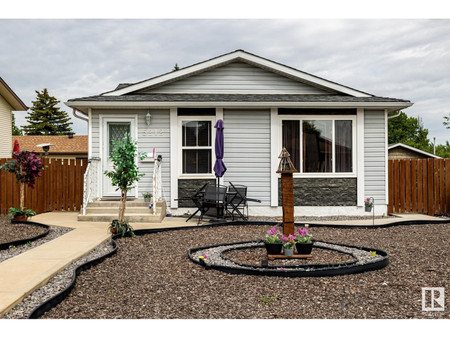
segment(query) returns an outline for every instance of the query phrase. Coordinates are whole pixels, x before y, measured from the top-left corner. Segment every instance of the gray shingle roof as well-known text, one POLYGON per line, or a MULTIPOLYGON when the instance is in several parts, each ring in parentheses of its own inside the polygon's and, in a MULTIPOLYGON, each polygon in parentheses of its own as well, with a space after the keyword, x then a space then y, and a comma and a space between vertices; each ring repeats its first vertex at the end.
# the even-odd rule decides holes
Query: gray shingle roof
POLYGON ((402 102, 409 103, 409 100, 373 96, 369 97, 356 97, 344 95, 312 95, 290 94, 139 94, 137 95, 105 96, 101 95, 78 98, 68 100, 69 102, 78 101, 113 102, 141 102, 145 101, 152 102, 241 102, 402 102))

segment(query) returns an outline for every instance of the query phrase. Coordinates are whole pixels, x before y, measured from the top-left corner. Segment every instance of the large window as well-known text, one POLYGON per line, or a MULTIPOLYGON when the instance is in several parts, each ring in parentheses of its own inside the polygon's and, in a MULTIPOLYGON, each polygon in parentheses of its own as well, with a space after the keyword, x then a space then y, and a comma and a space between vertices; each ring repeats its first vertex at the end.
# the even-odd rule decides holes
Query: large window
POLYGON ((292 162, 301 173, 354 173, 353 160, 354 162, 354 133, 353 129, 355 121, 354 118, 332 117, 309 117, 307 118, 291 118, 282 120, 282 144, 290 153, 292 162))
POLYGON ((182 134, 182 174, 208 174, 212 173, 212 121, 192 120, 181 122, 182 134))

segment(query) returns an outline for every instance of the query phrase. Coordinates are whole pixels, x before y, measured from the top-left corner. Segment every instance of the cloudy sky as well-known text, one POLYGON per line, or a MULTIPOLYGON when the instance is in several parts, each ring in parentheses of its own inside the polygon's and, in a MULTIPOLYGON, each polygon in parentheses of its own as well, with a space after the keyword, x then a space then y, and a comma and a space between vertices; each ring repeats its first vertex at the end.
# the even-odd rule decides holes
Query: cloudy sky
MULTIPOLYGON (((0 19, 0 75, 27 105, 31 107, 36 91, 45 88, 62 102, 60 106, 72 115, 71 110, 63 104, 67 99, 97 94, 113 89, 119 82, 135 82, 170 71, 177 62, 181 68, 237 49, 241 49, 345 85, 377 95, 411 100, 415 105, 405 110, 408 115, 421 117, 432 141, 435 136, 438 144, 450 139, 450 131, 443 127, 443 116, 450 113, 450 20, 402 20, 284 19, 263 20, 259 19, 203 19, 87 20, 38 20, 0 19)), ((77 134, 87 134, 86 123, 74 118, 74 129, 77 134)), ((25 114, 15 113, 19 124, 25 124, 25 114)))

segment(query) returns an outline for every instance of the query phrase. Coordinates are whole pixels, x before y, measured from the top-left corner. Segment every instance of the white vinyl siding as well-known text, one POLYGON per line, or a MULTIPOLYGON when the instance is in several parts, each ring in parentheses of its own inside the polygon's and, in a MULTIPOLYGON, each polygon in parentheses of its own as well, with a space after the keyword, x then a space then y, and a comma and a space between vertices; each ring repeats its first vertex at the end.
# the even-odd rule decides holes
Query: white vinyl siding
MULTIPOLYGON (((170 141, 169 110, 93 110, 91 115, 92 131, 92 153, 90 157, 100 157, 100 141, 99 118, 100 114, 129 116, 138 114, 138 148, 139 152, 152 152, 153 148, 156 148, 155 156, 162 155, 163 158, 161 166, 162 174, 163 196, 170 205, 170 141), (145 117, 149 111, 151 115, 151 124, 147 127, 145 117)), ((142 193, 147 192, 152 192, 153 176, 153 170, 154 162, 144 162, 138 161, 140 172, 145 174, 138 183, 139 189, 139 198, 142 198, 142 193)))
POLYGON ((386 166, 385 117, 384 111, 367 111, 366 109, 364 120, 364 145, 365 151, 364 166, 365 188, 364 197, 373 197, 376 204, 386 204, 386 166))
POLYGON ((12 117, 11 113, 13 109, 4 98, 0 94, 0 158, 10 158, 12 150, 12 117))
POLYGON ((143 93, 225 93, 248 94, 329 94, 333 92, 314 87, 288 78, 252 65, 241 62, 235 62, 188 77, 169 84, 139 91, 143 93))
POLYGON ((224 109, 223 117, 224 123, 224 162, 227 168, 223 181, 227 185, 229 181, 235 184, 240 184, 248 186, 248 197, 260 199, 262 203, 252 203, 253 206, 270 206, 270 180, 271 176, 270 169, 270 110, 232 110, 224 109))

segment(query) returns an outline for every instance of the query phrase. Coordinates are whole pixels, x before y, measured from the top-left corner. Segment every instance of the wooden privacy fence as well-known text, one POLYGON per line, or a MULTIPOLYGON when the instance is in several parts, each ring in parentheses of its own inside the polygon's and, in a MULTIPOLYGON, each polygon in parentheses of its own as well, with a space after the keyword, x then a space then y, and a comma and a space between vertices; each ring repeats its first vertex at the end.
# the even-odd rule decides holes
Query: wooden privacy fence
MULTIPOLYGON (((43 163, 45 167, 41 177, 36 178, 35 189, 25 186, 25 207, 33 210, 37 213, 41 213, 51 211, 77 211, 81 209, 83 197, 83 187, 84 175, 87 165, 87 159, 53 159, 44 158, 43 163)), ((14 174, 8 172, 0 171, 0 215, 8 213, 9 207, 19 207, 19 184, 16 183, 16 179, 14 174)), ((7 159, 0 159, 0 166, 9 160, 7 159)))
POLYGON ((401 213, 424 213, 432 216, 439 215, 450 214, 450 159, 404 159, 400 160, 389 160, 388 164, 389 186, 389 199, 388 212, 401 213))

